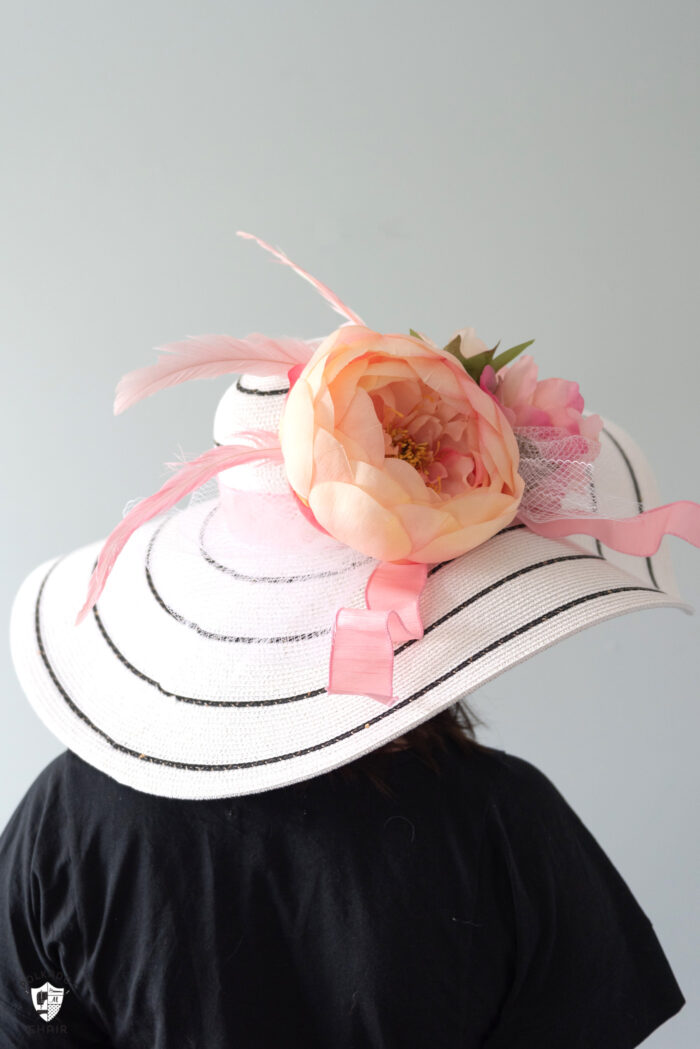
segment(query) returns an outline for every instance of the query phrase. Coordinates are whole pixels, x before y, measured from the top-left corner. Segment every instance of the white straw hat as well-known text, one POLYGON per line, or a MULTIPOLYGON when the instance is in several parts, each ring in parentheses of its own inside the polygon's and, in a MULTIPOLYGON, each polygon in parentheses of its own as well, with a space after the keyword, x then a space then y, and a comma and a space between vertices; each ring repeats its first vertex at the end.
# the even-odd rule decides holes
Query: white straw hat
MULTIPOLYGON (((195 799, 255 793, 312 777, 351 761, 405 733, 512 666, 585 627, 633 610, 666 606, 694 611, 678 594, 667 546, 645 557, 606 547, 595 534, 557 537, 538 534, 536 516, 527 524, 512 512, 510 522, 460 555, 424 561, 424 579, 413 594, 419 601, 419 628, 412 631, 406 603, 402 623, 408 632, 393 652, 391 697, 341 688, 373 668, 361 665, 364 648, 354 650, 358 667, 338 664, 339 690, 328 688, 335 641, 364 638, 370 650, 378 634, 357 635, 365 615, 373 630, 383 611, 366 609, 368 577, 386 562, 318 527, 290 485, 288 461, 272 457, 225 468, 182 509, 172 504, 142 520, 111 559, 109 581, 79 626, 75 622, 105 543, 101 540, 36 567, 20 586, 11 613, 11 652, 21 685, 39 717, 68 748, 121 783, 152 794, 195 799), (348 611, 344 627, 338 610, 348 611)), ((301 369, 288 362, 282 372, 242 372, 220 400, 213 429, 217 454, 246 443, 241 434, 277 435, 301 369)), ((659 503, 654 477, 639 448, 620 427, 604 419, 598 435, 601 473, 586 471, 596 510, 581 519, 581 526, 609 522, 600 509, 606 498, 642 517, 659 503)), ((397 572, 414 570, 421 562, 406 556, 395 561, 397 572)), ((402 617, 385 608, 384 629, 402 617)), ((691 529, 663 528, 694 541, 691 529)), ((319 356, 316 341, 304 352, 319 356)))

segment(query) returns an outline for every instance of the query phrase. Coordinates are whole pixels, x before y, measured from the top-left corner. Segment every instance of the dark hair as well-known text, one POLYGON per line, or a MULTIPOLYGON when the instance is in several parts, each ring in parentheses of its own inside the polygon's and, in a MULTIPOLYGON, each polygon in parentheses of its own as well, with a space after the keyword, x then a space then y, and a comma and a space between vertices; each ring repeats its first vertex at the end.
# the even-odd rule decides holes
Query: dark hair
POLYGON ((410 749, 429 767, 439 775, 440 768, 437 753, 446 751, 451 741, 465 753, 484 749, 476 739, 475 728, 485 723, 467 705, 465 700, 458 700, 450 706, 405 734, 374 750, 354 761, 334 769, 329 775, 346 782, 356 781, 364 777, 370 780, 380 792, 389 797, 395 796, 384 778, 393 753, 410 749))

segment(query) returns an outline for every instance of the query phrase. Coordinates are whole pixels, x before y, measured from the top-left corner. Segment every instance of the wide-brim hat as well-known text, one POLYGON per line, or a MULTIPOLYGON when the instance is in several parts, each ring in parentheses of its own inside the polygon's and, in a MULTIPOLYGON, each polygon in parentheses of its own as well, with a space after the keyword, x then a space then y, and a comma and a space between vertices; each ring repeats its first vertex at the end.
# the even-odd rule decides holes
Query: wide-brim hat
MULTIPOLYGON (((593 536, 547 537, 516 521, 467 553, 428 565, 420 600, 423 634, 398 643, 393 654, 393 703, 377 702, 376 696, 329 690, 328 669, 337 610, 365 608, 367 579, 380 562, 315 527, 301 514, 280 462, 252 462, 226 471, 182 508, 169 509, 142 523, 127 540, 101 595, 79 627, 75 625, 104 539, 46 561, 30 572, 17 593, 11 613, 11 651, 21 685, 36 714, 65 746, 121 783, 152 794, 197 799, 247 794, 284 786, 342 766, 404 734, 515 665, 584 628, 636 610, 664 607, 695 611, 678 593, 666 539, 651 556, 641 557, 609 549, 593 536)), ((215 445, 225 447, 242 431, 276 432, 291 383, 278 375, 241 374, 220 400, 214 427, 215 445)), ((633 439, 613 421, 604 420, 599 438, 606 457, 606 492, 643 512, 660 505, 657 487, 648 462, 633 439)))
MULTIPOLYGON (((150 793, 191 799, 254 793, 311 777, 345 764, 403 734, 513 666, 586 627, 632 611, 663 606, 693 611, 678 593, 666 539, 655 555, 643 559, 609 550, 587 536, 556 540, 539 536, 523 525, 510 526, 474 550, 429 569, 421 600, 425 632, 421 640, 409 640, 395 650, 394 679, 398 702, 386 708, 364 695, 329 694, 326 687, 333 617, 338 607, 362 608, 366 578, 376 562, 309 529, 308 541, 277 555, 273 547, 248 547, 232 541, 219 498, 194 500, 187 508, 154 519, 131 536, 96 607, 80 628, 74 625, 103 539, 38 566, 22 583, 10 616, 12 656, 22 686, 36 713, 65 746, 118 781, 150 793), (168 544, 168 528, 178 535, 168 544)), ((615 452, 618 490, 647 509, 658 505, 657 488, 649 466, 637 445, 622 429, 606 419, 601 437, 615 452)), ((270 430, 287 390, 278 381, 242 375, 222 401, 230 418, 270 430)))

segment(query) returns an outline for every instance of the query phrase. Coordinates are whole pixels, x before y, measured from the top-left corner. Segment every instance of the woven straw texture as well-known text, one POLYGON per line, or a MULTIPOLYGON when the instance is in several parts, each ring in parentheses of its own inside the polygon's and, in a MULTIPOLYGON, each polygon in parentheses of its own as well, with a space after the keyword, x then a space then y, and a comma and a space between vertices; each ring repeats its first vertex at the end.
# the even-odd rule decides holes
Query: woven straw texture
MULTIPOLYGON (((693 611, 677 594, 666 538, 653 558, 637 558, 608 551, 589 537, 556 541, 542 538, 520 525, 510 526, 471 553, 430 567, 421 600, 425 637, 396 647, 394 670, 396 703, 389 708, 368 697, 326 692, 332 625, 337 607, 364 607, 364 586, 376 562, 324 536, 281 551, 268 542, 246 545, 231 537, 218 499, 199 496, 186 507, 155 519, 131 536, 94 611, 80 627, 73 626, 102 540, 44 563, 31 572, 16 595, 11 618, 11 646, 18 677, 37 714, 65 745, 118 781, 153 794, 185 798, 218 797, 260 792, 314 776, 353 760, 413 728, 505 670, 570 635, 605 619, 639 609, 667 606, 693 611)), ((282 381, 242 376, 226 391, 215 416, 215 441, 227 444, 239 429, 276 429, 286 387, 282 381)), ((607 421, 601 439, 614 454, 620 496, 645 510, 659 504, 655 481, 638 447, 621 428, 607 421)), ((274 496, 267 512, 294 513, 282 467, 270 464, 231 470, 224 483, 274 496)))

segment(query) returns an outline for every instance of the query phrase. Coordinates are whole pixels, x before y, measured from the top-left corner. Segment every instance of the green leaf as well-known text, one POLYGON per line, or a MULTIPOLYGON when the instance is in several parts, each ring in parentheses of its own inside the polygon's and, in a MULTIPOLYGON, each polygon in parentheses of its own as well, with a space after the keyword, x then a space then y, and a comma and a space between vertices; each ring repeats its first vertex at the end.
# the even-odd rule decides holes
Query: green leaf
POLYGON ((490 362, 496 373, 503 367, 512 361, 523 351, 533 344, 535 339, 530 340, 504 351, 490 362))
POLYGON ((496 348, 493 348, 467 358, 461 358, 463 364, 466 370, 478 384, 484 367, 491 362, 491 359, 496 348))
POLYGON ((461 335, 457 335, 443 348, 443 352, 447 352, 463 360, 460 353, 461 339, 461 335))
POLYGON ((478 383, 484 367, 490 362, 498 346, 498 344, 492 349, 487 350, 469 357, 463 357, 461 350, 462 339, 460 335, 456 335, 443 349, 443 352, 448 352, 457 358, 469 375, 478 383))
MULTIPOLYGON (((492 348, 470 357, 464 357, 461 352, 461 336, 457 335, 443 348, 443 352, 448 352, 457 358, 474 381, 479 383, 483 369, 490 364, 496 372, 514 359, 523 351, 533 344, 534 340, 530 340, 502 352, 497 357, 493 356, 500 345, 500 341, 492 348)), ((416 334, 411 330, 411 334, 416 334)))
POLYGON ((409 328, 409 334, 413 337, 423 341, 423 336, 418 332, 411 328, 409 328))

